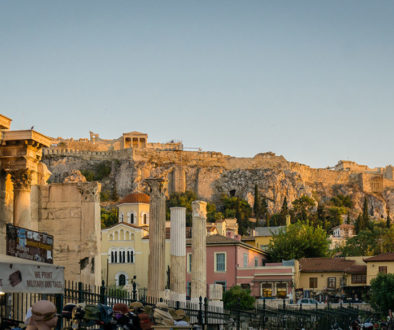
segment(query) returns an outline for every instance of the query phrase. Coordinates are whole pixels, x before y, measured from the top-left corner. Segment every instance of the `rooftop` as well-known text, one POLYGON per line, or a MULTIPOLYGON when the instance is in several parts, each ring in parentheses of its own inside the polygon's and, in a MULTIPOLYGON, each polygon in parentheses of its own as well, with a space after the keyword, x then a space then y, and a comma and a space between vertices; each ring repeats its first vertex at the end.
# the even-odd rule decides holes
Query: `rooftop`
POLYGON ((285 230, 286 228, 286 226, 275 226, 271 227, 256 227, 255 230, 255 236, 260 236, 269 237, 275 235, 277 235, 281 230, 285 230))
POLYGON ((390 252, 392 253, 388 253, 380 254, 376 256, 371 257, 363 260, 366 262, 370 262, 383 261, 394 261, 394 252, 390 252))
POLYGON ((150 202, 150 198, 147 194, 138 192, 135 192, 128 195, 127 195, 120 200, 118 204, 131 203, 144 203, 149 204, 150 202))
POLYGON ((366 274, 366 266, 356 265, 354 260, 347 260, 344 258, 303 258, 299 260, 300 266, 300 272, 309 272, 313 273, 318 272, 344 272, 354 274, 366 274))

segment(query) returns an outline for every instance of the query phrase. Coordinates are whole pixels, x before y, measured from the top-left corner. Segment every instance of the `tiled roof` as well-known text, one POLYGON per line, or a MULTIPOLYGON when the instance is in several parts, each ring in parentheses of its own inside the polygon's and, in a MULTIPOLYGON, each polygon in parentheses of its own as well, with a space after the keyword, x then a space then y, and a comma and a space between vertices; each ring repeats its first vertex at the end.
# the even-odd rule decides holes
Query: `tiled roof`
POLYGON ((344 258, 303 258, 299 260, 301 272, 345 272, 357 274, 365 270, 366 272, 366 268, 360 268, 366 266, 361 266, 355 265, 355 260, 347 260, 344 258))
POLYGON ((281 230, 285 230, 286 228, 286 226, 276 226, 272 227, 256 227, 255 230, 255 236, 260 236, 269 237, 275 235, 277 235, 281 230))
POLYGON ((392 252, 390 253, 386 253, 375 256, 365 259, 363 260, 366 262, 384 261, 394 261, 394 253, 392 252))
POLYGON ((127 195, 120 200, 118 204, 129 203, 144 203, 149 204, 150 202, 150 198, 147 194, 143 193, 135 192, 137 193, 132 193, 128 195, 127 195))

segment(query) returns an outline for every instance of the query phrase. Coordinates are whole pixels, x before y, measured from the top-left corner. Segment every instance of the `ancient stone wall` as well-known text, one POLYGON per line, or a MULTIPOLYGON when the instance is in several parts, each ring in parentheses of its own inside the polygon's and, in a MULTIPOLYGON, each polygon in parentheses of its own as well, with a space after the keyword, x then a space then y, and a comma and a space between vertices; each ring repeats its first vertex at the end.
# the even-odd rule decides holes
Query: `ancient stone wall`
POLYGON ((54 263, 58 265, 65 266, 65 279, 98 285, 100 284, 101 265, 100 248, 100 212, 99 199, 100 185, 96 182, 89 183, 73 183, 42 185, 35 186, 32 190, 32 221, 38 223, 38 230, 44 232, 54 235, 54 263))

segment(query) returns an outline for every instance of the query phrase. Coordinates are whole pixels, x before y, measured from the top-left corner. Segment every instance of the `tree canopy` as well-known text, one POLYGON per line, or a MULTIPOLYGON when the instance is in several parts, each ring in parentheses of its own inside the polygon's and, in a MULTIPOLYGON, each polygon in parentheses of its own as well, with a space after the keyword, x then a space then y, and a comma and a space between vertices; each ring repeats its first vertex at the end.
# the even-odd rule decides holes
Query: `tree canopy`
POLYGON ((249 310, 254 308, 255 301, 254 297, 250 295, 250 290, 246 289, 243 289, 239 286, 234 286, 226 291, 223 295, 224 308, 230 310, 232 309, 249 310))
POLYGON ((325 230, 319 226, 315 227, 312 226, 308 223, 297 222, 297 223, 289 225, 286 229, 281 231, 276 235, 274 235, 272 240, 269 245, 268 251, 271 261, 278 261, 294 259, 299 259, 305 257, 324 257, 328 255, 329 249, 329 242, 327 238, 327 234, 325 230))
POLYGON ((101 229, 106 228, 118 223, 118 211, 117 207, 115 207, 108 209, 102 207, 101 210, 101 229))
POLYGON ((389 309, 394 310, 394 274, 386 274, 380 273, 376 278, 371 281, 371 285, 369 293, 371 305, 378 311, 384 315, 387 315, 389 309))
POLYGON ((358 235, 351 238, 347 240, 346 245, 338 249, 343 256, 370 256, 394 251, 394 227, 387 228, 386 224, 382 222, 374 224, 364 230, 359 231, 358 235))

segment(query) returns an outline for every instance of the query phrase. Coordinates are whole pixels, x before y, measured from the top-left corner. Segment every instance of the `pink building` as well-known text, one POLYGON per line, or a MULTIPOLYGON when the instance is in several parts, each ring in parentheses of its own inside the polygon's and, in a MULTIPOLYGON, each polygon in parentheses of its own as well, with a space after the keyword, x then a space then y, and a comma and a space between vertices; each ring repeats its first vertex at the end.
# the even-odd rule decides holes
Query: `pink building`
POLYGON ((243 287, 251 290, 251 295, 256 297, 275 298, 293 298, 294 296, 295 283, 296 265, 294 260, 284 261, 281 263, 268 263, 254 267, 237 267, 237 284, 243 287))
MULTIPOLYGON (((235 285, 241 285, 246 288, 248 284, 251 289, 255 288, 252 284, 254 278, 252 269, 259 269, 264 265, 266 257, 265 252, 259 249, 235 239, 219 235, 206 236, 207 254, 206 258, 207 262, 207 289, 209 284, 221 284, 225 290, 235 285)), ((187 296, 190 296, 191 280, 191 244, 190 240, 187 244, 187 296)), ((208 289, 206 294, 210 293, 208 289)), ((255 295, 260 296, 260 294, 255 295)))

